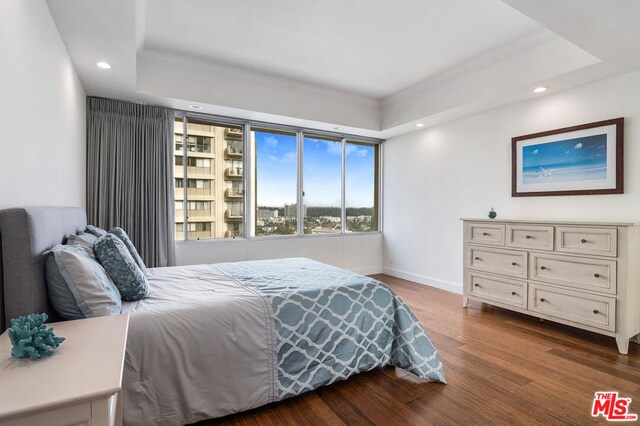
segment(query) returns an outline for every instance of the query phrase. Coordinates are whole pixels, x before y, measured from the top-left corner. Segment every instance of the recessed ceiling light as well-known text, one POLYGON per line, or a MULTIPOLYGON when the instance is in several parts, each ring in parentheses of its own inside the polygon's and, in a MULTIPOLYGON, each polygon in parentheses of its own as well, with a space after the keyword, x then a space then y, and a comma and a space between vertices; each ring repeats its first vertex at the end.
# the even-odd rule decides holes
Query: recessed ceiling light
POLYGON ((98 62, 96 64, 99 68, 106 69, 111 69, 111 65, 109 63, 102 61, 98 62))
POLYGON ((425 125, 423 123, 420 123, 416 124, 416 127, 422 127, 425 125))
POLYGON ((538 87, 534 89, 534 92, 537 93, 541 93, 546 91, 548 89, 545 87, 538 87))
POLYGON ((189 108, 196 109, 201 109, 202 107, 200 105, 194 104, 189 106, 191 107, 189 108))

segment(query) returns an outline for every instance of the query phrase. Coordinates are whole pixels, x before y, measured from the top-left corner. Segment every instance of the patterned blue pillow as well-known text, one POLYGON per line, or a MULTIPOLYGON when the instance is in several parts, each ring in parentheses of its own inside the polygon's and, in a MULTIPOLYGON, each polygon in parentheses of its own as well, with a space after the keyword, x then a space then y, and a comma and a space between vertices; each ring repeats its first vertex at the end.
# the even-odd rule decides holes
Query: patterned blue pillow
POLYGON ((136 248, 131 240, 123 229, 118 227, 114 227, 108 232, 115 235, 125 244, 125 245, 138 266, 142 270, 145 275, 147 275, 147 268, 139 254, 136 248))
POLYGON ((57 245, 50 250, 50 254, 46 262, 46 278, 49 298, 54 308, 64 319, 71 320, 117 314, 121 312, 121 297, 117 289, 103 268, 85 247, 64 245, 57 245))
POLYGON ((123 300, 128 301, 134 301, 142 299, 149 295, 149 287, 147 278, 143 272, 137 265, 124 243, 118 237, 110 233, 99 238, 94 245, 94 250, 97 257, 111 279, 119 290, 123 300))

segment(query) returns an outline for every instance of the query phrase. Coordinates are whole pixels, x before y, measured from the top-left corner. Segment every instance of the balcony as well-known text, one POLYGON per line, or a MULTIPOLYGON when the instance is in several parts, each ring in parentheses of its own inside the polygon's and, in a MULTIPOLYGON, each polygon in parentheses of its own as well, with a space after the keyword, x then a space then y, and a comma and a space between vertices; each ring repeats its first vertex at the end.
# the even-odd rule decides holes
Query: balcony
POLYGON ((234 139, 242 139, 243 134, 241 129, 233 128, 226 128, 225 131, 225 138, 234 139))
POLYGON ((230 201, 240 201, 243 199, 243 195, 241 191, 237 191, 230 188, 226 188, 224 196, 225 200, 230 201))
POLYGON ((224 236, 226 238, 240 238, 243 236, 242 231, 236 231, 226 230, 224 236))
POLYGON ((237 208, 231 207, 225 211, 225 222, 242 222, 243 218, 242 212, 242 208, 237 208))
POLYGON ((232 146, 228 146, 225 150, 224 152, 225 158, 230 159, 242 159, 243 155, 242 151, 237 149, 232 146))
POLYGON ((243 169, 240 167, 227 167, 225 170, 225 180, 242 180, 243 176, 243 169))

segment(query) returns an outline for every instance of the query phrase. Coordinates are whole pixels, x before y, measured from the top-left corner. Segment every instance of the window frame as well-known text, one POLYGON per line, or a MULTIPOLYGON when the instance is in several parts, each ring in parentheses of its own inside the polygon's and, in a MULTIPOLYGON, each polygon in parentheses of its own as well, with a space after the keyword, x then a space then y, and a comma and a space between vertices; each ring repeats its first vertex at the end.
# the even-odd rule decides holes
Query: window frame
MULTIPOLYGON (((243 220, 242 227, 244 236, 235 238, 216 238, 189 240, 188 233, 184 231, 184 239, 176 240, 176 244, 195 244, 242 241, 304 238, 328 238, 383 234, 383 174, 384 140, 380 139, 336 132, 250 120, 179 110, 174 110, 174 121, 179 118, 182 120, 183 131, 182 136, 183 141, 182 146, 183 163, 188 162, 188 143, 184 143, 185 137, 188 137, 188 125, 189 119, 209 121, 213 125, 239 127, 243 130, 242 142, 244 153, 242 161, 243 167, 243 220), (252 209, 257 193, 254 194, 256 174, 254 169, 256 153, 252 145, 250 134, 254 127, 257 131, 269 131, 296 135, 297 165, 297 195, 296 199, 297 221, 297 233, 289 235, 278 235, 258 236, 252 234, 256 231, 254 225, 257 213, 252 209), (304 234, 304 178, 304 137, 340 141, 342 146, 341 203, 341 231, 329 234, 304 234), (378 145, 377 174, 377 220, 378 229, 374 231, 346 232, 346 144, 349 142, 378 145)), ((186 207, 183 211, 183 228, 187 229, 189 223, 187 218, 188 212, 186 207)), ((188 188, 185 184, 182 189, 184 193, 183 204, 188 207, 188 188)), ((183 182, 188 182, 188 167, 183 167, 183 182)), ((175 142, 172 140, 172 153, 175 152, 175 142)), ((173 232, 176 232, 174 220, 173 232)), ((174 191, 177 189, 174 182, 174 191)))

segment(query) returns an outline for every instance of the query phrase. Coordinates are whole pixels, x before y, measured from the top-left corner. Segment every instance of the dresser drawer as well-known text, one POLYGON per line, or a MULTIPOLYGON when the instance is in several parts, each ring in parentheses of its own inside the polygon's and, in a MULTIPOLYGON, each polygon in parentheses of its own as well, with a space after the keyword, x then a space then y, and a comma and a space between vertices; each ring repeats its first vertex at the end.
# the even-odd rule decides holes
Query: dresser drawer
POLYGON ((559 319, 610 331, 615 331, 615 316, 616 298, 586 294, 566 289, 562 289, 530 283, 529 290, 528 310, 548 315, 559 319))
POLYGON ((527 278, 527 253, 515 250, 508 250, 473 246, 469 246, 468 254, 468 266, 472 269, 488 272, 507 275, 519 278, 527 278))
POLYGON ((531 253, 529 261, 530 268, 529 275, 531 280, 539 281, 610 294, 616 294, 617 281, 616 276, 617 262, 613 260, 592 259, 551 254, 531 253))
POLYGON ((505 224, 473 223, 468 223, 467 228, 468 242, 475 244, 495 245, 499 245, 503 246, 505 243, 505 224))
POLYGON ((554 226, 518 225, 508 224, 506 227, 506 246, 521 248, 553 251, 554 247, 554 226))
POLYGON ((581 227, 570 227, 558 226, 556 229, 556 251, 561 252, 617 257, 617 228, 581 227))
POLYGON ((470 287, 468 290, 470 295, 485 299, 526 309, 527 299, 527 283, 523 281, 518 281, 500 277, 493 277, 470 272, 468 282, 470 287))

